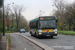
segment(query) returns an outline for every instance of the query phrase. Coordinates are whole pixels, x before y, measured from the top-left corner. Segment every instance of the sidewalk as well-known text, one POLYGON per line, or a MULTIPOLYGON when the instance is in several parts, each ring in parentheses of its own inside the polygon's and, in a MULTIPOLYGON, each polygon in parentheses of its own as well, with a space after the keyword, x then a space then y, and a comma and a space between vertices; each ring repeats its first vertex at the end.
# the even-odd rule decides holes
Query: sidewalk
POLYGON ((17 34, 10 34, 11 46, 11 50, 36 50, 36 48, 32 45, 26 40, 24 40, 26 39, 22 37, 17 34))
POLYGON ((7 41, 6 36, 7 35, 3 36, 2 35, 2 40, 0 42, 0 50, 6 50, 7 41))

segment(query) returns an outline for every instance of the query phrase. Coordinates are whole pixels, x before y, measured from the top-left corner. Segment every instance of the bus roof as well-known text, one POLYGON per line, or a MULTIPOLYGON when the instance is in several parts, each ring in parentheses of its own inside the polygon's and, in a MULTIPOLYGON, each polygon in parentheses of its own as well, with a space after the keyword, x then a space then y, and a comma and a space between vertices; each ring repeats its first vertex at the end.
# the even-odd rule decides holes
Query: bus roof
POLYGON ((32 20, 29 22, 32 22, 40 19, 38 18, 32 20))
POLYGON ((54 16, 39 16, 42 17, 56 17, 54 16))
POLYGON ((56 17, 54 16, 41 16, 32 20, 29 21, 31 22, 39 20, 40 17, 56 17))

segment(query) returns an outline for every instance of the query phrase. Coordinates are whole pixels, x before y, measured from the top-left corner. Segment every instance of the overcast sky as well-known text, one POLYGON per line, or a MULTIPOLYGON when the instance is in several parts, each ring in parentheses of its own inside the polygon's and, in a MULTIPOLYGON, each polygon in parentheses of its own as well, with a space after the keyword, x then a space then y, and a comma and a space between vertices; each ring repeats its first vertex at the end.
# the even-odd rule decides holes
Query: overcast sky
MULTIPOLYGON (((6 6, 8 4, 14 2, 14 6, 15 4, 18 5, 22 5, 27 8, 23 11, 22 15, 23 13, 23 15, 28 21, 33 19, 39 16, 40 12, 39 11, 41 10, 46 13, 42 13, 42 15, 46 15, 47 16, 52 14, 53 12, 52 13, 53 9, 54 9, 56 8, 52 6, 53 4, 53 0, 6 0, 4 1, 6 6)), ((73 2, 75 0, 65 0, 68 2, 73 2)))

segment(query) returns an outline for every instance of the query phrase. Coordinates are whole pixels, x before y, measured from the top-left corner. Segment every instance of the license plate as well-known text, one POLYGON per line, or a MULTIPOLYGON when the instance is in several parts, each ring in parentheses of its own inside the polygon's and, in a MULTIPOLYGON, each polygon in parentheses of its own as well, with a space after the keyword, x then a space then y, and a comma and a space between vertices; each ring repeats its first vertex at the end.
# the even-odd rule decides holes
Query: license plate
POLYGON ((49 36, 51 35, 47 35, 45 36, 49 36))

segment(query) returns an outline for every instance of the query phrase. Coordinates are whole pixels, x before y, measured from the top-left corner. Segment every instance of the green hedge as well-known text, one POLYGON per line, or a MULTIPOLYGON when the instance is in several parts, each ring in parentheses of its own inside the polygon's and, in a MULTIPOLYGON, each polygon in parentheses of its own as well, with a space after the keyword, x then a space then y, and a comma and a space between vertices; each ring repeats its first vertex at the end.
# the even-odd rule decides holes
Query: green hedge
POLYGON ((71 35, 75 35, 75 32, 73 31, 58 31, 59 34, 71 35))
POLYGON ((10 31, 9 31, 5 31, 5 33, 15 33, 10 31))

